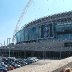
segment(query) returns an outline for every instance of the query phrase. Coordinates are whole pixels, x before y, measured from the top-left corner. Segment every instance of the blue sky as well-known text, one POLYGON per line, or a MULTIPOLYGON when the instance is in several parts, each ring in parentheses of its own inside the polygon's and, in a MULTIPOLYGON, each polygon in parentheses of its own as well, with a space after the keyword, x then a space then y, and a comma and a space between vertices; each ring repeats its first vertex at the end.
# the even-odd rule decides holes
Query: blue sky
MULTIPOLYGON (((3 43, 5 39, 5 42, 7 42, 7 39, 8 37, 12 38, 15 28, 17 22, 21 14, 21 13, 23 10, 28 1, 29 0, 0 0, 0 43, 4 44, 3 43)), ((25 14, 24 15, 23 19, 20 21, 20 27, 32 21, 33 20, 46 16, 55 14, 56 13, 64 12, 67 11, 71 11, 72 9, 72 0, 32 0, 25 14)))

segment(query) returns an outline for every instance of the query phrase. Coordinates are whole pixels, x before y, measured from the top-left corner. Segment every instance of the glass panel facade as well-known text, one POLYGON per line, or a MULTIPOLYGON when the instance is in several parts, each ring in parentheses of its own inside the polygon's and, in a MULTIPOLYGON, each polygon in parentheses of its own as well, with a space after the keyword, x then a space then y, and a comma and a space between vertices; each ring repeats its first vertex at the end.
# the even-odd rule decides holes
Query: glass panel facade
POLYGON ((41 38, 44 38, 44 29, 45 25, 41 25, 41 38))
POLYGON ((36 27, 32 27, 32 39, 35 40, 36 38, 36 27))
POLYGON ((66 42, 65 44, 64 42, 64 47, 72 47, 72 42, 66 42))
MULTIPOLYGON (((41 28, 41 38, 45 38, 49 37, 52 30, 50 32, 50 26, 48 25, 42 25, 41 28)), ((51 27, 51 29, 52 29, 52 28, 51 27)))
POLYGON ((50 24, 52 23, 48 24, 46 22, 46 24, 38 26, 38 25, 30 27, 25 28, 16 33, 16 38, 17 42, 21 42, 26 41, 36 40, 40 38, 52 38, 50 37, 62 40, 67 39, 72 39, 72 23, 65 23, 59 24, 61 23, 53 24, 54 23, 50 24))
POLYGON ((44 35, 45 39, 47 37, 49 37, 49 30, 50 30, 48 25, 45 25, 44 31, 44 35))
POLYGON ((20 41, 24 41, 24 30, 21 30, 20 33, 20 41))
POLYGON ((24 30, 19 30, 21 31, 17 32, 16 37, 17 42, 25 41, 24 40, 24 30))
POLYGON ((33 28, 29 28, 28 33, 29 37, 28 40, 34 40, 38 38, 38 31, 36 27, 31 27, 33 28))
POLYGON ((63 23, 65 24, 60 24, 56 25, 56 34, 58 39, 72 39, 72 23, 63 23))
POLYGON ((28 29, 25 29, 25 41, 28 41, 29 36, 28 31, 28 29))
POLYGON ((20 42, 20 33, 18 31, 16 34, 16 42, 20 42))

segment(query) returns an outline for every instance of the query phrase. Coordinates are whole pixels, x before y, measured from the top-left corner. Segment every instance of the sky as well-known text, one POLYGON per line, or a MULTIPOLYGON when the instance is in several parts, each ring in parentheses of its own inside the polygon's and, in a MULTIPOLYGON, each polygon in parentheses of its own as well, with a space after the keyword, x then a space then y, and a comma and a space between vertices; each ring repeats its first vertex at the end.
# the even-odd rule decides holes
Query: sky
MULTIPOLYGON (((22 12, 23 12, 23 10, 25 7, 28 1, 29 0, 0 0, 0 45, 1 43, 4 44, 4 40, 6 45, 7 43, 7 38, 12 38, 13 36, 14 31, 16 27, 17 22, 19 18, 20 17, 22 12)), ((19 25, 20 25, 19 29, 26 24, 27 24, 32 21, 36 19, 38 19, 42 17, 51 15, 64 12, 68 11, 72 11, 72 0, 31 0, 30 4, 25 13, 23 16, 23 17, 20 22, 19 25)))

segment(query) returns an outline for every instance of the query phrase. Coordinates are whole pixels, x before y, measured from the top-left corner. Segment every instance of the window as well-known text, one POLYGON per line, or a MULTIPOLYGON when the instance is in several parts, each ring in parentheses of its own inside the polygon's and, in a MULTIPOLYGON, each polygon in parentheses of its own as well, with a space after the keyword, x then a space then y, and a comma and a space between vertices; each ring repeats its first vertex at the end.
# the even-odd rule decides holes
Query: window
POLYGON ((64 47, 72 47, 72 42, 66 42, 65 44, 64 42, 64 47))

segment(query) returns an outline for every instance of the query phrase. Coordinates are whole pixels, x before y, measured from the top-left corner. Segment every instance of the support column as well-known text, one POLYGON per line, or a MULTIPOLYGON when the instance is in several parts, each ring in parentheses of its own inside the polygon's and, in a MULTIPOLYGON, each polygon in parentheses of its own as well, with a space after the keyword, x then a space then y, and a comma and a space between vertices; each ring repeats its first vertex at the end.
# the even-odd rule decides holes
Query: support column
POLYGON ((46 57, 46 51, 43 51, 43 59, 47 58, 46 57))
POLYGON ((13 57, 14 55, 14 49, 13 51, 13 57))
POLYGON ((26 51, 24 51, 24 58, 26 58, 26 51))
POLYGON ((32 50, 31 54, 32 58, 34 56, 34 52, 32 50))

